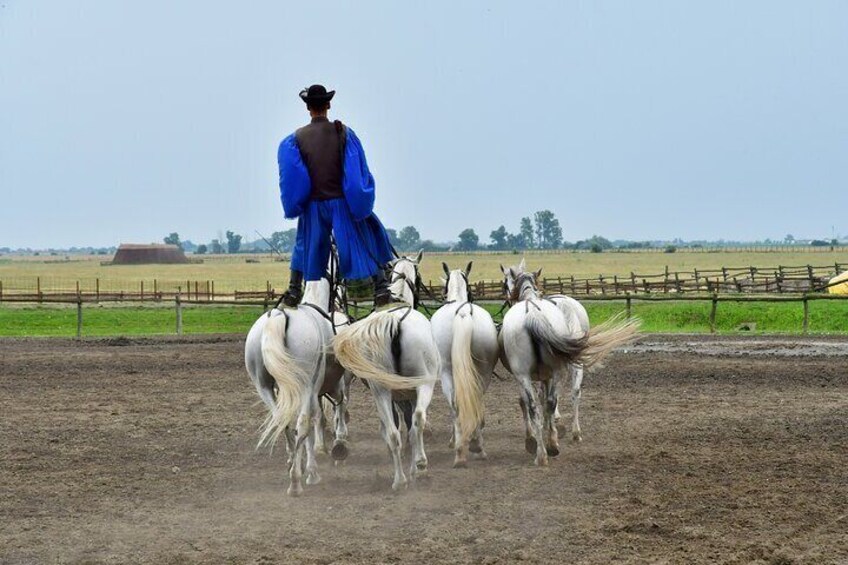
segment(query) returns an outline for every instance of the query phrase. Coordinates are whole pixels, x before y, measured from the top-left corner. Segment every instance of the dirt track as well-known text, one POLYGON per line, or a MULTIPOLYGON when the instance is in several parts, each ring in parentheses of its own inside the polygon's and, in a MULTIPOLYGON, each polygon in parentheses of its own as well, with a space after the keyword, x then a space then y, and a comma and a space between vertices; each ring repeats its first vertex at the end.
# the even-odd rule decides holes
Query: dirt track
POLYGON ((792 340, 755 356, 756 343, 705 338, 651 338, 648 344, 614 355, 605 368, 586 377, 582 410, 583 444, 563 443, 563 453, 545 469, 534 468, 525 452, 514 382, 496 382, 487 396, 487 449, 491 459, 452 470, 444 399, 437 395, 430 414, 436 436, 428 444, 432 476, 400 494, 390 493, 390 469, 369 394, 357 383, 352 391, 352 454, 345 467, 332 468, 325 456, 320 463, 323 481, 297 500, 284 496, 283 453, 255 452, 256 430, 264 415, 242 366, 242 342, 237 338, 71 342, 63 340, 0 340, 0 563, 84 562, 203 563, 457 562, 692 563, 848 563, 848 354, 844 340, 792 340))

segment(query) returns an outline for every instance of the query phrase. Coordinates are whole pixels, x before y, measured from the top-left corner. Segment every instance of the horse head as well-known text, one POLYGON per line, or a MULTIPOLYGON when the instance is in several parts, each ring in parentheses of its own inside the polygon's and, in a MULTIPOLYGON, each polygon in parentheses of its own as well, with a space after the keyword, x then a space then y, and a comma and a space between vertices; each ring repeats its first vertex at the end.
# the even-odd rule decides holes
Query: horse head
POLYGON ((471 299, 470 285, 468 277, 472 269, 473 261, 470 261, 465 270, 458 269, 450 270, 445 262, 442 263, 443 269, 445 273, 443 280, 445 284, 444 294, 446 302, 465 302, 471 299))
POLYGON ((513 304, 527 298, 531 294, 538 295, 537 281, 541 276, 542 268, 535 272, 527 271, 525 261, 523 257, 520 263, 505 269, 501 264, 500 268, 504 276, 504 291, 508 301, 513 304))
POLYGON ((410 305, 417 306, 418 298, 418 292, 419 274, 418 269, 423 253, 421 249, 414 259, 407 256, 398 257, 391 265, 390 290, 393 297, 410 305))

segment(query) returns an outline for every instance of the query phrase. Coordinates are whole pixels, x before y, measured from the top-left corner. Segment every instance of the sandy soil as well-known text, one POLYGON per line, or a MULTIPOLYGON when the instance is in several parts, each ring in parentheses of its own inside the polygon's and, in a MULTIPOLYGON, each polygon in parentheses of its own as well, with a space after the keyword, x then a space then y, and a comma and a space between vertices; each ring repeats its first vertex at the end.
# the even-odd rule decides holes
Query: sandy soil
POLYGON ((333 468, 325 455, 321 460, 322 481, 299 499, 285 497, 284 453, 255 450, 256 430, 264 415, 243 368, 241 338, 223 336, 196 339, 37 340, 0 340, 0 563, 161 563, 436 563, 556 562, 561 563, 848 563, 848 354, 844 340, 779 340, 647 336, 645 343, 614 355, 604 368, 587 377, 584 388, 582 444, 563 443, 563 453, 545 469, 534 468, 525 452, 515 384, 497 381, 488 395, 487 461, 472 461, 468 469, 452 470, 445 401, 438 395, 430 412, 435 435, 428 445, 432 474, 403 493, 391 494, 389 465, 370 397, 360 384, 353 386, 351 455, 345 467, 333 468))

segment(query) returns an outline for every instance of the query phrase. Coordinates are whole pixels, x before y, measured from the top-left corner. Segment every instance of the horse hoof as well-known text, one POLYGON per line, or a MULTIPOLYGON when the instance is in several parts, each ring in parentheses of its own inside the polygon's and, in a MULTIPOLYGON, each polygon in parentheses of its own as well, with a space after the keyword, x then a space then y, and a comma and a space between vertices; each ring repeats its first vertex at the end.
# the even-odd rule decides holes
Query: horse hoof
POLYGON ((472 453, 471 456, 472 458, 480 460, 487 460, 488 456, 486 452, 482 450, 478 453, 472 453))
POLYGON ((345 442, 338 442, 333 445, 331 452, 331 456, 333 460, 337 462, 345 460, 349 454, 349 450, 345 442))
POLYGON ((548 456, 555 457, 559 455, 560 451, 558 447, 556 446, 548 446, 547 445, 546 450, 548 456))
POLYGON ((581 432, 577 431, 579 432, 573 432, 572 434, 572 438, 573 442, 578 443, 582 441, 582 436, 581 432))
POLYGON ((303 494, 303 490, 302 486, 298 485, 296 486, 293 484, 288 488, 287 493, 288 495, 294 497, 298 497, 302 495, 303 494))
POLYGON ((483 449, 478 439, 472 439, 469 444, 469 451, 472 453, 482 453, 483 449))
POLYGON ((534 462, 537 467, 547 467, 548 465, 548 458, 546 457, 537 457, 534 462))
POLYGON ((525 439, 525 448, 526 452, 532 455, 535 455, 537 451, 537 443, 534 437, 529 437, 525 439))
POLYGON ((307 475, 306 480, 306 484, 311 486, 320 483, 321 479, 319 475, 316 473, 313 475, 307 475))
POLYGON ((455 460, 453 464, 453 468, 458 469, 464 469, 468 467, 468 464, 466 460, 455 460))
POLYGON ((399 481, 393 482, 392 487, 393 492, 398 492, 405 487, 406 487, 407 483, 404 479, 403 481, 399 481))

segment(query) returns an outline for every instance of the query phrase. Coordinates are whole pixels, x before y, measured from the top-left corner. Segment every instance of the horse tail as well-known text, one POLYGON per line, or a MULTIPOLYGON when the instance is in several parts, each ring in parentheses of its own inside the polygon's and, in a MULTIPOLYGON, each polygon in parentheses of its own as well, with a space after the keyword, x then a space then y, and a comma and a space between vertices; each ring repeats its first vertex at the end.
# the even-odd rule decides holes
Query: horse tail
POLYGON ((333 341, 334 352, 337 359, 344 368, 361 378, 378 384, 387 389, 393 390, 412 389, 435 379, 429 376, 417 376, 409 377, 399 375, 394 367, 394 348, 399 348, 400 338, 400 321, 390 312, 380 312, 372 315, 340 331, 333 341))
POLYGON ((469 438, 483 418, 483 392, 478 371, 472 354, 473 318, 470 313, 460 313, 455 314, 453 322, 453 338, 451 350, 451 361, 453 372, 455 404, 458 421, 463 441, 469 438))
POLYGON ((268 444, 273 445, 284 430, 294 419, 302 403, 303 396, 306 392, 309 377, 287 350, 285 345, 288 320, 286 313, 269 319, 264 328, 261 339, 262 358, 266 368, 276 381, 277 387, 275 406, 261 428, 259 445, 268 444))
POLYGON ((587 367, 598 364, 614 349, 632 342, 635 338, 642 322, 637 318, 622 320, 620 314, 591 329, 588 335, 587 347, 580 356, 580 361, 587 367))
POLYGON ((551 317, 535 303, 531 303, 524 321, 525 327, 534 342, 544 349, 552 356, 571 363, 579 363, 589 341, 589 333, 577 338, 570 337, 564 316, 559 309, 546 311, 555 313, 551 317))

